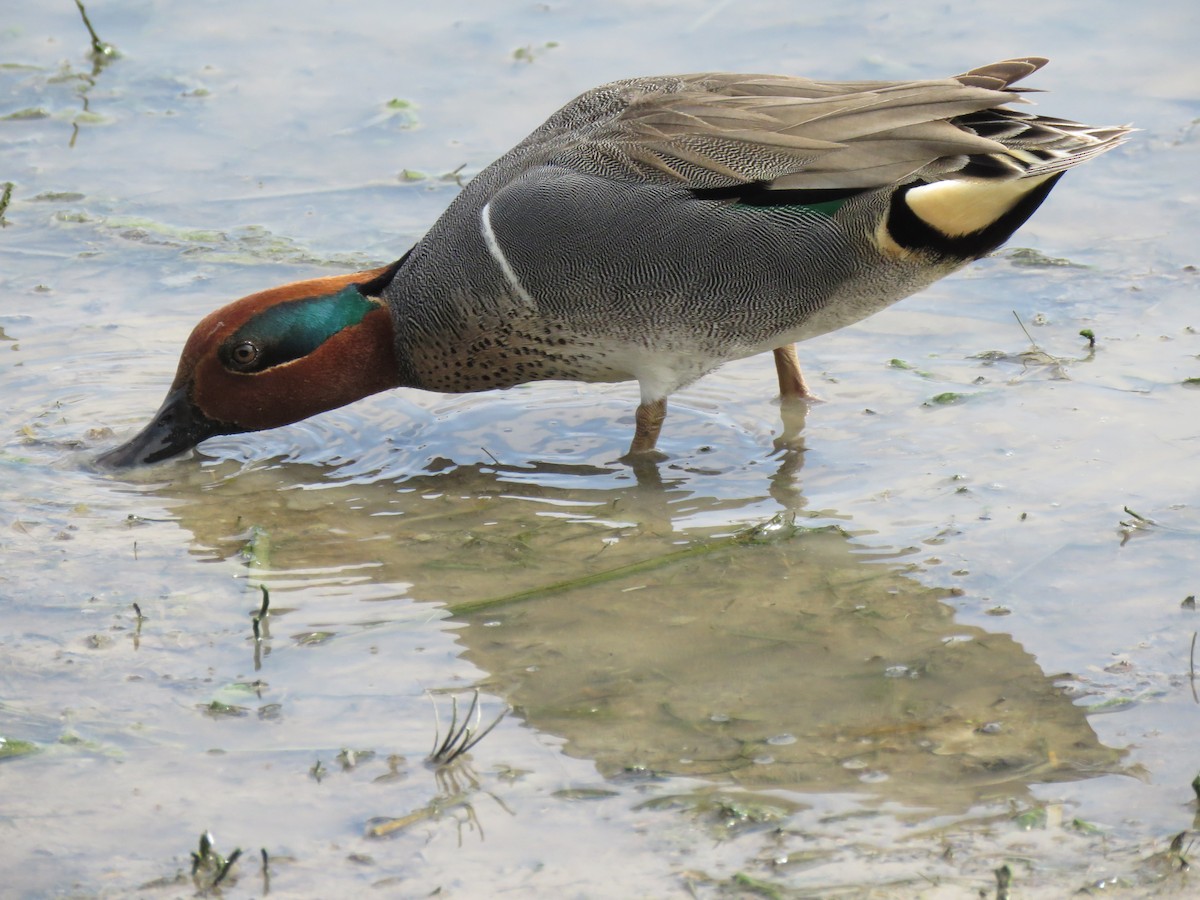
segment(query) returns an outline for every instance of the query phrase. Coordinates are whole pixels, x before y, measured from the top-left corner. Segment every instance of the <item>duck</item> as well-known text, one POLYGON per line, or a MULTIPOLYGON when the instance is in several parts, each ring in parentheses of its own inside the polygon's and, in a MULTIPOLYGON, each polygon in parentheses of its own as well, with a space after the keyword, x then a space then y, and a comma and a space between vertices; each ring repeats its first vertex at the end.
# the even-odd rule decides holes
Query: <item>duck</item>
POLYGON ((98 458, 108 468, 158 463, 183 453, 211 437, 280 427, 382 391, 403 387, 450 393, 489 391, 541 380, 639 383, 640 398, 626 460, 655 459, 670 395, 726 362, 771 351, 782 403, 811 400, 794 344, 853 324, 999 248, 1037 209, 1067 170, 1123 143, 1130 126, 1093 126, 1016 109, 1031 89, 1015 85, 1049 60, 1026 56, 985 65, 953 77, 932 80, 835 82, 783 75, 709 73, 631 78, 595 87, 565 105, 517 145, 470 180, 424 237, 395 262, 369 270, 299 281, 248 295, 209 314, 190 332, 163 405, 143 431, 98 458))

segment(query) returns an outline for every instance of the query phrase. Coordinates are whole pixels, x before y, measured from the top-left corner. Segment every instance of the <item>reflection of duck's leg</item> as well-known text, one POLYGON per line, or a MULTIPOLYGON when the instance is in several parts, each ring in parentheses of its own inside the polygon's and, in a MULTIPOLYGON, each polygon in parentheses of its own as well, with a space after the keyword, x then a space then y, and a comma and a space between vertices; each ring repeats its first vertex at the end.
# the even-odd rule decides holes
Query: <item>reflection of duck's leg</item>
POLYGON ((651 504, 657 511, 657 515, 661 515, 667 508, 661 505, 663 501, 665 486, 659 466, 661 460, 654 454, 643 455, 626 457, 624 461, 633 473, 640 491, 638 496, 654 498, 651 504))
POLYGON ((783 431, 774 441, 775 450, 804 450, 800 433, 804 426, 809 403, 816 399, 810 391, 803 377, 794 345, 790 344, 773 350, 779 383, 783 431))
POLYGON ((624 490, 614 502, 613 511, 618 518, 633 522, 645 533, 670 534, 674 529, 671 500, 678 495, 676 490, 672 490, 680 481, 676 478, 665 480, 660 465, 667 457, 655 450, 645 453, 629 453, 621 460, 629 469, 636 480, 636 489, 624 490))
POLYGON ((808 406, 806 401, 797 399, 789 400, 785 398, 781 405, 781 415, 783 423, 783 432, 774 439, 775 456, 779 459, 778 469, 770 479, 770 495, 783 509, 794 512, 802 510, 807 502, 801 492, 799 474, 803 465, 805 449, 803 434, 808 406))
POLYGON ((773 351, 779 381, 783 430, 773 441, 776 453, 782 453, 779 469, 770 479, 770 494, 785 510, 796 511, 802 509, 806 501, 799 489, 799 471, 803 464, 804 443, 802 435, 810 402, 814 399, 803 378, 794 345, 789 344, 773 351))
POLYGON ((807 401, 789 401, 785 399, 780 410, 783 428, 781 433, 774 439, 773 444, 776 451, 782 450, 800 452, 804 452, 803 432, 809 407, 807 401))

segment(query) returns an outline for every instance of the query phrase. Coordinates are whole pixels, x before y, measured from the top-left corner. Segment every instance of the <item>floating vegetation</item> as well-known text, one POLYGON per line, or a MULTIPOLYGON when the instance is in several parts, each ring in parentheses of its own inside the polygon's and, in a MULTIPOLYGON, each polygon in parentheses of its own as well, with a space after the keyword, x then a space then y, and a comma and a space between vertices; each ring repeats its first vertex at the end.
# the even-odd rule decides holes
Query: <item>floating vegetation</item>
POLYGON ((423 171, 406 168, 401 171, 398 177, 400 181, 410 184, 429 182, 448 183, 452 182, 461 188, 465 185, 463 173, 466 168, 465 162, 453 169, 435 176, 423 171))
POLYGON ((893 358, 888 363, 889 367, 892 368, 906 371, 910 371, 923 378, 930 379, 937 377, 933 373, 927 370, 919 369, 911 363, 901 359, 893 358))
POLYGON ((733 874, 730 880, 733 886, 741 892, 747 892, 773 900, 783 900, 789 893, 783 885, 756 878, 741 872, 733 874))
POLYGON ((419 105, 409 100, 395 97, 382 104, 378 111, 363 123, 340 130, 336 133, 341 136, 356 134, 365 130, 384 124, 389 124, 400 130, 413 130, 421 125, 418 113, 419 105))
POLYGON ((547 51, 557 48, 560 44, 556 41, 548 41, 538 47, 531 44, 518 48, 512 52, 512 56, 513 60, 519 62, 532 63, 547 51))
POLYGON ((370 749, 358 750, 348 748, 344 748, 337 754, 336 761, 344 772, 348 772, 355 769, 362 763, 372 760, 376 756, 375 751, 370 749))
POLYGON ((683 809, 707 824, 719 840, 747 832, 779 827, 791 816, 803 808, 802 804, 789 802, 777 797, 771 797, 748 792, 743 793, 728 791, 703 789, 692 793, 656 797, 636 806, 634 810, 652 810, 683 809))
POLYGON ((248 539, 240 551, 240 556, 246 563, 248 567, 261 569, 270 567, 270 533, 261 526, 255 525, 250 527, 248 539))
POLYGON ((997 255, 1001 256, 1016 266, 1036 268, 1057 268, 1061 267, 1086 269, 1091 267, 1077 263, 1065 258, 1048 256, 1040 251, 1032 248, 1010 248, 997 255))
POLYGON ((328 641, 336 636, 336 632, 326 631, 312 631, 292 635, 292 639, 298 646, 318 646, 328 641))
POLYGON ((945 406, 958 404, 966 402, 972 395, 959 392, 943 392, 932 397, 923 404, 925 406, 945 406))
POLYGON ((15 739, 11 739, 0 736, 0 761, 10 759, 26 756, 37 753, 41 750, 36 744, 29 742, 15 739))
POLYGON ((378 264, 379 260, 357 253, 318 255, 300 246, 289 238, 277 235, 260 225, 248 225, 228 230, 183 228, 143 217, 131 216, 105 216, 79 210, 60 210, 53 219, 62 224, 89 227, 102 234, 137 243, 177 250, 199 261, 239 265, 260 265, 264 262, 319 266, 343 269, 366 269, 378 264))
POLYGON ((410 129, 415 128, 421 123, 417 112, 418 106, 411 101, 399 98, 393 98, 384 105, 384 116, 402 129, 410 129))
POLYGON ((619 792, 612 789, 581 787, 556 790, 552 794, 555 798, 573 801, 587 801, 608 799, 613 797, 620 796, 619 792))
POLYGON ((25 108, 8 113, 0 117, 0 121, 30 121, 42 119, 46 119, 51 117, 50 111, 42 107, 25 108))
POLYGON ((225 703, 218 700, 213 700, 206 704, 201 704, 197 707, 201 712, 213 718, 238 718, 247 716, 249 712, 248 708, 238 705, 225 703))

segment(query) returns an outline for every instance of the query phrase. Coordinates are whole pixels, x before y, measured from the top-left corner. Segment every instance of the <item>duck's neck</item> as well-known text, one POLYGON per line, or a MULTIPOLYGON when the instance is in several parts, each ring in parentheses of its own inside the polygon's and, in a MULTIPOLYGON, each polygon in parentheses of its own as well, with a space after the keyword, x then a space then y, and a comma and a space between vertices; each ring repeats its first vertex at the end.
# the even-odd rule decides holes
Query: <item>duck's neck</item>
MULTIPOLYGON (((449 393, 461 393, 507 387, 532 380, 514 354, 537 356, 537 347, 524 346, 522 330, 527 330, 532 310, 527 298, 520 297, 490 254, 479 228, 449 227, 439 222, 424 239, 381 277, 382 287, 377 281, 366 287, 376 288, 391 311, 395 332, 395 364, 399 385, 449 393)), ((457 202, 460 214, 469 218, 480 215, 461 197, 457 202)), ((449 211, 441 221, 452 218, 449 211)))

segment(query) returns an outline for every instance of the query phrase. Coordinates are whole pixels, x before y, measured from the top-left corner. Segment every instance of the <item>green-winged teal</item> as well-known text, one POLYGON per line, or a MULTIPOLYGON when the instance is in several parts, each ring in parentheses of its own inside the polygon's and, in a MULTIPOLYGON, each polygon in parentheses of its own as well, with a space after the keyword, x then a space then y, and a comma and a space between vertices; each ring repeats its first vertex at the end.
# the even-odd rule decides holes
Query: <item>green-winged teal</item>
POLYGON ((999 247, 1034 212, 1066 169, 1119 145, 1129 128, 1089 126, 1009 108, 1025 90, 1012 85, 1047 62, 1033 57, 1003 61, 942 80, 837 83, 788 76, 712 74, 636 78, 604 85, 582 94, 471 181, 424 237, 398 261, 380 269, 289 284, 243 298, 203 318, 186 343, 174 382, 158 415, 139 435, 101 458, 108 465, 156 462, 213 436, 278 427, 396 386, 469 393, 551 378, 589 382, 638 381, 641 393, 630 455, 653 454, 670 394, 727 361, 772 350, 784 399, 808 397, 792 344, 860 320, 999 247))

